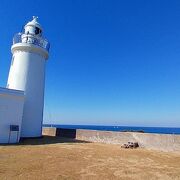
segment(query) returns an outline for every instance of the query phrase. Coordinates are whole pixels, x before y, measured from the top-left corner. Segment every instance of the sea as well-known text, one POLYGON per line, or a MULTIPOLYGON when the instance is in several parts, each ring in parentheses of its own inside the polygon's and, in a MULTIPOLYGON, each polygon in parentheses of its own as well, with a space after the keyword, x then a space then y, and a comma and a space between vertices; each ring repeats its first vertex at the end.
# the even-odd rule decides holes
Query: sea
POLYGON ((54 127, 58 128, 73 129, 83 129, 92 130, 109 131, 117 131, 121 132, 126 131, 143 131, 145 133, 150 133, 167 134, 175 134, 180 135, 180 128, 164 127, 144 127, 126 126, 109 126, 91 125, 70 125, 52 124, 43 124, 43 127, 54 127))

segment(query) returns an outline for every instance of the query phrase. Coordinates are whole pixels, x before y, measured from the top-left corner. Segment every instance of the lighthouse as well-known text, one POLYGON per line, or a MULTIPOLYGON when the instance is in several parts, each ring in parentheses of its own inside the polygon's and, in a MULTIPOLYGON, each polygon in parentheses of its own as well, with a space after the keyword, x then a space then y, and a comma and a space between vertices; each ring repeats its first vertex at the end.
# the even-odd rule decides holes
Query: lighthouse
POLYGON ((37 19, 39 19, 33 15, 33 19, 25 25, 23 31, 15 35, 13 39, 13 44, 11 48, 12 56, 11 64, 7 84, 7 88, 19 90, 24 91, 24 95, 25 95, 23 112, 21 130, 21 137, 40 137, 42 134, 43 109, 44 105, 44 98, 45 76, 45 68, 49 53, 49 43, 43 36, 43 30, 37 19))

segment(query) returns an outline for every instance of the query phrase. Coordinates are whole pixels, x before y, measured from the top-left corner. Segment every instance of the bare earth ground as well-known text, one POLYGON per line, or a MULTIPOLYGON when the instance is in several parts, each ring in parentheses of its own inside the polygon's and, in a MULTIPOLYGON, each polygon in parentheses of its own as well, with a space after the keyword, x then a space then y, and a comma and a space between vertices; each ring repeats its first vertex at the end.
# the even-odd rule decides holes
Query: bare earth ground
POLYGON ((29 179, 96 179, 100 180, 109 179, 133 179, 137 180, 144 179, 160 179, 164 180, 169 179, 180 179, 180 153, 168 153, 153 151, 142 149, 121 149, 119 145, 115 145, 95 143, 90 143, 59 138, 57 137, 50 137, 46 136, 45 138, 39 139, 24 140, 20 145, 0 145, 0 179, 20 179, 24 180, 29 179))

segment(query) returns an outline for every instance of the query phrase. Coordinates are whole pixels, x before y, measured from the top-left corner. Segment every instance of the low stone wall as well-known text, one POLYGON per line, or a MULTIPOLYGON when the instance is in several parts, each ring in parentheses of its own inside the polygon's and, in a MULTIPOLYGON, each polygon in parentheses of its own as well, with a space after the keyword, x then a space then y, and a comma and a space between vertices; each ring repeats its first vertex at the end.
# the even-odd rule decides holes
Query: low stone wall
POLYGON ((44 127, 43 126, 42 133, 43 135, 52 136, 56 136, 56 129, 58 128, 50 127, 52 128, 46 127, 48 128, 44 127))
POLYGON ((99 142, 111 144, 122 144, 126 143, 130 141, 136 141, 136 140, 132 135, 131 133, 122 132, 106 131, 87 130, 77 130, 76 134, 76 138, 82 140, 84 140, 94 142, 99 142))
MULTIPOLYGON (((119 144, 121 145, 130 141, 131 142, 138 142, 140 146, 141 147, 149 149, 164 151, 168 152, 169 151, 179 151, 180 153, 180 135, 162 134, 141 133, 129 132, 123 132, 105 131, 87 130, 83 130, 77 129, 73 135, 74 137, 75 135, 76 139, 81 140, 93 142, 98 142, 112 144, 119 144)), ((48 135, 55 134, 56 136, 56 133, 52 133, 51 132, 55 130, 47 130, 51 128, 43 128, 43 134, 48 135), (47 134, 49 131, 51 134, 47 134)), ((61 129, 58 128, 57 130, 61 132, 61 129)), ((62 133, 64 138, 66 135, 62 133)))
POLYGON ((82 140, 84 140, 94 142, 99 142, 113 144, 119 144, 121 145, 130 141, 131 142, 138 142, 141 148, 142 147, 149 149, 165 151, 180 151, 180 135, 162 134, 143 133, 125 132, 102 131, 86 130, 77 130, 76 134, 76 138, 82 140))

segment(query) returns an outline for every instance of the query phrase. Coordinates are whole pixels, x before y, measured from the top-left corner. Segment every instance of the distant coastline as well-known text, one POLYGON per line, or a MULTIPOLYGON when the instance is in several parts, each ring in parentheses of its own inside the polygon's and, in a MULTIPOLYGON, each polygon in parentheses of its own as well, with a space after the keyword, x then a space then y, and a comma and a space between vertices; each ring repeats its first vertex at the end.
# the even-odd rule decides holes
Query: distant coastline
POLYGON ((124 126, 109 126, 91 125, 70 125, 52 124, 43 124, 43 127, 54 127, 59 128, 76 129, 83 129, 94 130, 109 131, 128 132, 139 132, 150 133, 167 134, 173 134, 180 135, 180 128, 176 128, 160 127, 142 127, 124 126))

